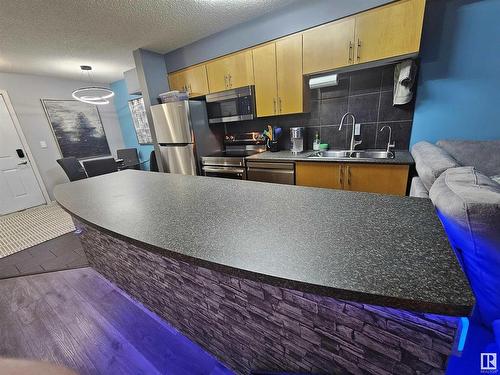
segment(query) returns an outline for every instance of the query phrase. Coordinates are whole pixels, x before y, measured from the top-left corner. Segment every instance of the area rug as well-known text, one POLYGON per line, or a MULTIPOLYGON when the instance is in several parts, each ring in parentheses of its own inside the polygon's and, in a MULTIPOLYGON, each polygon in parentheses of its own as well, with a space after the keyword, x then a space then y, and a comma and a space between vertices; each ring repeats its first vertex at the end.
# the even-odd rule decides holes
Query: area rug
POLYGON ((57 237, 75 230, 75 227, 69 214, 64 211, 57 203, 54 202, 49 204, 36 207, 19 212, 3 216, 0 216, 0 258, 2 258, 46 241, 57 237))

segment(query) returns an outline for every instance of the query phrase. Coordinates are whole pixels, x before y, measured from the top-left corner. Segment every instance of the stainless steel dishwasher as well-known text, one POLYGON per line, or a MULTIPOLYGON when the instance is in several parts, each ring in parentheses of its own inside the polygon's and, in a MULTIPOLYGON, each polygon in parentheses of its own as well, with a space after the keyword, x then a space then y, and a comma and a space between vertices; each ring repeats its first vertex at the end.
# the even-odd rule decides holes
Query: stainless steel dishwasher
POLYGON ((254 161, 246 160, 247 168, 247 180, 294 185, 295 183, 295 172, 294 163, 288 162, 272 162, 254 161))

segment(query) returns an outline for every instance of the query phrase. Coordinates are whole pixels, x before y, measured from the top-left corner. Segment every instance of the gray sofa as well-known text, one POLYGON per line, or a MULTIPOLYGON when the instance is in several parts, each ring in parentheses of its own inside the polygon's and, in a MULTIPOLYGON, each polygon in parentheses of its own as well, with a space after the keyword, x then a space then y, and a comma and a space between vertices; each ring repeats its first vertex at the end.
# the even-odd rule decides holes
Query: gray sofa
POLYGON ((429 198, 429 190, 437 178, 446 170, 462 166, 472 166, 487 176, 494 177, 500 175, 500 140, 496 141, 466 141, 440 140, 435 145, 425 141, 419 142, 412 147, 411 152, 414 159, 418 176, 413 178, 411 182, 410 196, 418 197, 429 198))
POLYGON ((426 142, 420 142, 414 145, 411 152, 415 160, 418 177, 413 178, 410 196, 427 197, 431 199, 447 233, 451 244, 467 277, 476 298, 476 306, 481 322, 490 329, 494 327, 498 334, 500 343, 500 184, 497 179, 500 174, 500 141, 439 141, 436 145, 426 142))

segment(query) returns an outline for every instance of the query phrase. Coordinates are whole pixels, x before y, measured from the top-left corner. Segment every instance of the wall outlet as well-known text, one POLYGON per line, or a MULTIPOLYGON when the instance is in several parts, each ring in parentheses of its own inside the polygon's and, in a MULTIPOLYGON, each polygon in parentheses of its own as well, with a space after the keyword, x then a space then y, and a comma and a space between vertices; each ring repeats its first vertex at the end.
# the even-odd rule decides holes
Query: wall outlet
POLYGON ((47 148, 47 144, 46 141, 43 140, 39 142, 40 144, 40 146, 42 149, 46 149, 47 148))
POLYGON ((357 123, 356 125, 355 123, 354 134, 357 136, 361 135, 360 134, 360 123, 357 123))

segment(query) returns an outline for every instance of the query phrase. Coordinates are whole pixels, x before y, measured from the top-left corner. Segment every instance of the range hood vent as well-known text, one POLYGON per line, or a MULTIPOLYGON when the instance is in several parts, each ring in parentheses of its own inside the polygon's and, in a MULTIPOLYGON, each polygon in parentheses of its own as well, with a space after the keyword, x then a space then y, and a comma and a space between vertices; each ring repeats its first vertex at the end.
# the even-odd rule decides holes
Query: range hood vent
POLYGON ((338 76, 337 74, 333 74, 329 74, 312 77, 309 80, 309 86, 311 89, 324 88, 322 87, 337 86, 338 84, 338 76))

